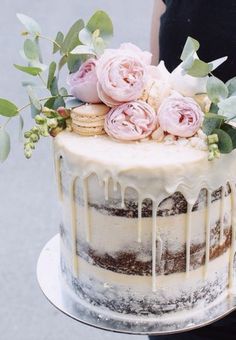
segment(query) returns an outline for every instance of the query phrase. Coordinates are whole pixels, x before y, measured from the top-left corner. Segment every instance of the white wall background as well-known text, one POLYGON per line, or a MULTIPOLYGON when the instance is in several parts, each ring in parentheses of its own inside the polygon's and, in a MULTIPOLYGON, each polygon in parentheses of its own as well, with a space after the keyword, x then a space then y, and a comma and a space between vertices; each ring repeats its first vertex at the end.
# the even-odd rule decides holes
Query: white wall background
MULTIPOLYGON (((0 339, 7 340, 49 340, 98 339, 130 339, 130 336, 109 333, 93 329, 79 324, 60 313, 49 304, 43 296, 37 285, 35 271, 37 259, 40 251, 44 245, 57 231, 60 212, 57 206, 50 141, 45 141, 39 145, 32 159, 28 161, 23 158, 23 145, 19 145, 15 136, 12 142, 12 150, 9 160, 0 166, 0 339)), ((27 14, 35 18, 40 23, 47 35, 54 37, 58 30, 66 31, 77 18, 82 17, 86 19, 97 9, 104 9, 109 13, 113 20, 115 28, 115 37, 112 45, 117 46, 120 42, 131 41, 143 48, 149 48, 149 35, 153 0, 69 0, 65 1, 53 0, 1 0, 0 31, 0 97, 8 98, 20 105, 26 104, 27 99, 24 91, 19 82, 24 79, 24 75, 13 68, 12 63, 23 63, 18 53, 23 41, 19 33, 23 28, 14 15, 18 12, 27 14)), ((17 122, 9 123, 9 131, 14 132, 17 128, 17 122)), ((27 127, 30 123, 30 112, 24 112, 27 127)), ((49 48, 47 43, 43 45, 48 55, 49 48)), ((133 339, 140 339, 143 337, 133 336, 133 339)))

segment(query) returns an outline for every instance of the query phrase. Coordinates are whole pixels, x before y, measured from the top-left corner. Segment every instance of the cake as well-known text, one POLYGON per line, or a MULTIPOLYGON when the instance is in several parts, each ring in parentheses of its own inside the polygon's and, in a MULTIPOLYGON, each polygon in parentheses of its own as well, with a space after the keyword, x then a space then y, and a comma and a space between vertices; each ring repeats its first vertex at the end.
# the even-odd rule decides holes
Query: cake
POLYGON ((233 288, 236 216, 235 218, 235 154, 224 155, 215 163, 207 161, 207 152, 180 145, 164 145, 151 141, 135 144, 117 143, 106 136, 92 137, 83 137, 63 131, 54 141, 57 176, 63 215, 63 221, 61 225, 61 262, 63 277, 74 292, 94 305, 121 313, 139 315, 157 315, 191 309, 198 306, 202 308, 227 294, 233 288))
MULTIPOLYGON (((66 35, 59 31, 54 40, 41 34, 42 29, 36 21, 22 14, 17 15, 25 27, 24 58, 28 60, 27 66, 15 65, 18 70, 34 76, 38 75, 45 85, 43 73, 46 69, 38 43, 39 38, 53 42, 53 53, 60 53, 60 61, 49 63, 46 88, 49 92, 49 97, 39 98, 30 83, 25 83, 30 102, 21 108, 8 100, 0 98, 0 115, 8 117, 19 117, 20 112, 30 106, 35 125, 25 133, 24 152, 27 159, 31 157, 38 142, 49 135, 53 137, 55 166, 62 216, 60 228, 60 272, 61 292, 66 300, 68 290, 75 306, 85 303, 86 307, 118 316, 132 317, 136 320, 148 318, 185 318, 193 312, 202 312, 235 293, 236 209, 235 187, 236 183, 236 130, 235 126, 236 88, 235 77, 224 83, 212 74, 228 57, 209 62, 200 60, 197 53, 200 43, 189 36, 180 57, 181 62, 173 72, 169 72, 161 60, 157 66, 151 65, 152 54, 130 43, 122 43, 119 48, 108 49, 108 42, 113 34, 113 26, 108 14, 98 10, 86 23, 80 19, 71 27, 66 35), (68 90, 59 84, 60 71, 64 64, 68 66, 68 90)), ((1 128, 1 145, 0 160, 5 160, 10 150, 10 138, 6 129, 9 118, 1 128)), ((20 115, 21 128, 23 123, 20 115)))

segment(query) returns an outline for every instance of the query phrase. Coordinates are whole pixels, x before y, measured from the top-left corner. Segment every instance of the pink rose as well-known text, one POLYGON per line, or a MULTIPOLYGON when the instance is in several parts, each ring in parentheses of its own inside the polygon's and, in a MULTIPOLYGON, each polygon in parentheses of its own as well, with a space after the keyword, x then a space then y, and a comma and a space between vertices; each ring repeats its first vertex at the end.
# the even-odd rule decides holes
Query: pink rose
POLYGON ((133 102, 125 103, 121 105, 110 110, 107 115, 105 121, 105 130, 107 134, 119 140, 125 140, 129 141, 134 140, 139 140, 144 138, 150 135, 155 129, 157 125, 157 114, 153 108, 148 104, 142 101, 135 101, 133 102))
POLYGON ((98 88, 98 93, 100 98, 107 106, 114 107, 126 102, 137 100, 141 96, 147 79, 147 65, 145 59, 140 49, 137 53, 132 44, 132 48, 121 48, 116 50, 112 49, 107 49, 98 61, 97 66, 98 88))
POLYGON ((165 131, 173 135, 181 137, 190 137, 194 135, 198 131, 201 126, 203 119, 203 114, 200 107, 193 99, 188 97, 184 97, 176 93, 174 93, 169 97, 164 100, 160 107, 158 111, 158 115, 160 127, 165 131))
POLYGON ((101 101, 98 95, 97 88, 97 80, 98 82, 96 71, 96 65, 97 61, 96 60, 91 58, 82 64, 77 72, 70 75, 68 79, 68 84, 70 87, 71 94, 82 101, 88 103, 97 103, 101 102, 101 101))
POLYGON ((152 55, 151 53, 147 51, 143 51, 137 46, 131 43, 123 43, 120 45, 120 49, 125 50, 127 50, 132 51, 142 59, 145 64, 150 65, 152 60, 152 55))

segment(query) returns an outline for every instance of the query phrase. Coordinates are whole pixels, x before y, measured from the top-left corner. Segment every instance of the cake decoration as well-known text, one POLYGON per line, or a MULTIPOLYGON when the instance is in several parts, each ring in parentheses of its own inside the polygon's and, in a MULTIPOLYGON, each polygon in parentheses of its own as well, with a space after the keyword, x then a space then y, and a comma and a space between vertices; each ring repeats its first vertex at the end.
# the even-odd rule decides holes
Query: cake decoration
MULTIPOLYGON (((105 121, 105 127, 101 128, 102 120, 96 127, 94 122, 87 121, 86 127, 80 124, 74 114, 73 131, 82 135, 94 135, 106 132, 109 136, 121 141, 131 141, 144 140, 148 138, 154 142, 167 144, 172 141, 189 148, 195 144, 190 138, 196 137, 199 130, 207 136, 208 152, 206 156, 210 161, 219 158, 221 153, 230 153, 236 146, 236 129, 232 123, 236 117, 235 113, 236 97, 236 82, 234 77, 225 84, 211 73, 226 60, 227 56, 208 63, 200 60, 197 54, 200 45, 198 41, 190 37, 187 40, 180 58, 182 63, 171 73, 167 71, 163 60, 157 66, 151 65, 151 53, 143 50, 131 43, 122 43, 119 48, 107 48, 113 34, 113 25, 108 15, 102 11, 97 11, 86 24, 81 18, 75 23, 65 36, 60 31, 54 40, 41 34, 41 28, 33 19, 21 14, 17 15, 25 27, 24 36, 24 58, 28 60, 28 66, 14 65, 18 70, 34 77, 40 78, 46 86, 50 93, 48 97, 38 98, 35 87, 28 81, 23 83, 27 90, 30 102, 21 108, 8 100, 0 98, 0 115, 10 118, 18 117, 20 121, 20 126, 23 127, 23 119, 21 113, 24 109, 31 107, 32 116, 37 124, 30 130, 25 132, 26 139, 24 144, 25 156, 30 158, 35 147, 40 138, 50 135, 54 137, 64 129, 71 130, 71 124, 70 117, 62 117, 58 112, 58 108, 68 110, 75 108, 83 103, 88 104, 102 103, 111 108, 108 112, 105 121), (58 64, 53 60, 48 67, 42 63, 42 54, 38 43, 39 39, 46 39, 53 42, 53 54, 60 52, 61 56, 58 64), (59 84, 59 78, 60 72, 64 65, 68 65, 69 73, 67 81, 69 90, 59 84), (178 143, 179 138, 188 138, 188 143, 182 140, 178 143), (48 68, 47 82, 43 79, 48 68), (88 133, 88 123, 91 129, 88 133), (214 137, 214 143, 210 142, 214 137)), ((1 142, 1 161, 5 160, 10 152, 10 137, 6 129, 8 121, 0 128, 1 142)), ((201 149, 205 149, 202 144, 201 149)))

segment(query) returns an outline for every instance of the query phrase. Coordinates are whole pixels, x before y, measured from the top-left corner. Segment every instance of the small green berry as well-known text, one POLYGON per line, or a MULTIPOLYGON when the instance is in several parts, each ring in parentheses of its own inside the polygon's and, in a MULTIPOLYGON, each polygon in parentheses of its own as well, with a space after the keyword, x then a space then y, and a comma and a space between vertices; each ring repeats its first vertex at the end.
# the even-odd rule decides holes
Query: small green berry
POLYGON ((39 132, 39 134, 43 137, 48 137, 49 135, 48 128, 45 124, 44 126, 40 127, 39 132))
POLYGON ((41 115, 36 115, 35 118, 35 122, 40 125, 43 125, 46 121, 45 117, 39 116, 41 115))
POLYGON ((57 127, 58 125, 57 119, 55 118, 51 118, 53 119, 48 119, 47 122, 48 127, 52 129, 57 127))
POLYGON ((208 143, 210 144, 214 144, 219 142, 219 139, 217 134, 211 134, 213 135, 209 135, 208 138, 208 143))
POLYGON ((208 157, 209 162, 210 161, 214 160, 215 157, 214 152, 210 151, 208 157))
POLYGON ((26 138, 30 138, 31 134, 31 131, 26 131, 24 134, 25 139, 26 138))
POLYGON ((27 159, 31 158, 32 154, 32 150, 26 150, 25 149, 24 154, 27 159))
POLYGON ((218 146, 215 142, 214 144, 210 144, 209 149, 211 151, 217 151, 218 150, 218 146))
POLYGON ((32 133, 30 137, 30 141, 36 143, 34 142, 38 142, 39 138, 38 134, 34 133, 32 133))

